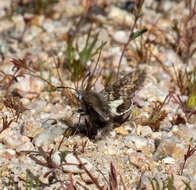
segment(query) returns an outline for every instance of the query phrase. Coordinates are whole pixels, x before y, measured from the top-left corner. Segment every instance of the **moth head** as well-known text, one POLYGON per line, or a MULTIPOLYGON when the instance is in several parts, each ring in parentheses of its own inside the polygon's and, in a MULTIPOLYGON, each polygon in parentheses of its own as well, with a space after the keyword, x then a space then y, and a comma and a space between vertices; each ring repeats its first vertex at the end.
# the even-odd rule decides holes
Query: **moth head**
POLYGON ((82 90, 79 90, 78 92, 77 90, 76 97, 78 100, 80 104, 81 108, 82 111, 85 112, 87 111, 87 103, 86 92, 82 90))
POLYGON ((76 91, 76 95, 75 93, 76 98, 80 101, 83 101, 83 97, 81 92, 80 91, 76 91))

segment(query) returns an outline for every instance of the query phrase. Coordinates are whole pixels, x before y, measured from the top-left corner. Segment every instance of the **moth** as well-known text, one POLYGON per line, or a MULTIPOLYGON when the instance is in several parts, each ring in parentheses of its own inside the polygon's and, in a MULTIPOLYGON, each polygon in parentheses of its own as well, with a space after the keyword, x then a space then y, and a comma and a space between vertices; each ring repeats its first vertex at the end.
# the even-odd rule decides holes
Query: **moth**
POLYGON ((85 132, 90 137, 94 137, 99 129, 113 125, 121 124, 126 121, 130 114, 133 103, 132 99, 135 95, 135 93, 142 85, 145 79, 146 74, 144 70, 137 69, 134 71, 129 73, 123 77, 104 89, 100 92, 95 92, 92 90, 87 88, 82 90, 79 90, 78 95, 78 99, 80 103, 82 113, 88 117, 85 120, 85 127, 78 127, 79 132, 85 132))

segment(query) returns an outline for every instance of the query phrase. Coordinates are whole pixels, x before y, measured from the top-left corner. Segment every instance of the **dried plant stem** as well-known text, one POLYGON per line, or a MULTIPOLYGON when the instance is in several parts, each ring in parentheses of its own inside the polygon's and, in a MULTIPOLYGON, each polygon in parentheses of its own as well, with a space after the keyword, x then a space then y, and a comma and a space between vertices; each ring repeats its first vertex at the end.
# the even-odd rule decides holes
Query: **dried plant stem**
POLYGON ((138 20, 141 16, 140 14, 142 6, 144 2, 144 0, 143 0, 136 2, 135 0, 135 7, 136 5, 134 16, 135 16, 134 20, 134 24, 131 26, 130 31, 129 37, 127 43, 124 45, 121 55, 119 62, 118 67, 116 78, 117 81, 119 78, 120 67, 122 60, 122 59, 129 44, 134 38, 132 37, 134 37, 133 34, 134 29, 136 26, 138 20))
POLYGON ((90 178, 99 190, 104 190, 104 188, 100 186, 98 182, 97 181, 87 169, 80 159, 75 152, 74 155, 79 162, 81 166, 84 170, 86 173, 90 178))
POLYGON ((129 38, 126 44, 124 45, 121 55, 118 66, 117 75, 116 76, 116 80, 120 79, 119 78, 120 67, 122 60, 122 59, 129 44, 133 38, 132 37, 133 31, 136 26, 136 25, 138 18, 135 18, 134 23, 130 30, 130 33, 129 38))
POLYGON ((184 161, 182 166, 180 175, 183 175, 183 171, 188 158, 190 158, 194 153, 195 151, 196 153, 196 147, 195 145, 192 149, 190 144, 188 147, 187 153, 184 155, 184 161))
POLYGON ((122 175, 120 175, 120 180, 124 190, 126 190, 126 187, 122 177, 122 175))

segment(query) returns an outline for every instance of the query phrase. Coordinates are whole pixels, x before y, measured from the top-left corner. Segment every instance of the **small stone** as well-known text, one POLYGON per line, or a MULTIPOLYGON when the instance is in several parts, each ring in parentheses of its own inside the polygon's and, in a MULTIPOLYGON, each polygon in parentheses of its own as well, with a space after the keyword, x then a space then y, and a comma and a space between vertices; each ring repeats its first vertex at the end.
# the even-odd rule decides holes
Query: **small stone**
POLYGON ((33 152, 34 148, 34 147, 32 143, 31 142, 28 142, 24 143, 20 145, 19 144, 16 148, 16 152, 27 151, 31 151, 32 150, 33 152))
POLYGON ((9 136, 13 137, 12 136, 14 135, 12 130, 10 129, 12 128, 8 128, 4 130, 0 133, 0 142, 2 142, 4 138, 8 137, 9 136))
POLYGON ((154 169, 155 167, 155 162, 153 162, 146 157, 142 154, 140 153, 134 152, 130 154, 129 159, 130 163, 134 165, 135 166, 141 170, 139 171, 145 171, 149 169, 149 168, 154 169))
POLYGON ((172 156, 175 160, 178 160, 184 157, 186 147, 185 149, 185 146, 182 144, 176 144, 175 148, 173 149, 172 156))
POLYGON ((152 139, 155 140, 161 139, 162 133, 160 132, 153 132, 152 135, 152 139))
POLYGON ((179 141, 180 140, 175 137, 165 138, 162 137, 162 138, 158 147, 153 157, 154 157, 155 160, 159 160, 165 158, 163 157, 171 156, 172 156, 172 155, 174 152, 176 145, 179 141))
POLYGON ((163 159, 162 158, 162 162, 166 164, 175 164, 175 159, 174 159, 171 157, 167 157, 163 159))
POLYGON ((150 139, 148 139, 141 137, 128 135, 127 138, 127 140, 131 140, 135 145, 137 151, 142 151, 147 153, 151 153, 154 152, 155 148, 154 142, 150 139))
MULTIPOLYGON (((76 158, 73 154, 68 154, 65 159, 65 161, 69 164, 74 164, 72 165, 63 165, 63 169, 65 172, 78 173, 83 173, 84 171, 80 165, 79 161, 76 158)), ((79 157, 82 163, 85 164, 86 169, 89 171, 92 169, 92 164, 88 161, 86 159, 82 158, 79 157)))
POLYGON ((56 28, 55 24, 56 25, 57 24, 53 21, 48 19, 48 21, 47 19, 44 23, 43 21, 43 27, 48 33, 52 33, 56 28))
POLYGON ((2 141, 5 145, 11 148, 14 148, 15 150, 15 148, 23 143, 22 141, 16 138, 9 136, 5 136, 2 141))
POLYGON ((35 120, 34 121, 30 120, 31 121, 27 121, 25 124, 25 132, 24 132, 26 136, 33 138, 37 135, 41 133, 45 132, 45 129, 41 128, 40 122, 39 122, 35 120))
POLYGON ((13 84, 13 87, 19 95, 20 93, 20 95, 25 98, 29 98, 30 99, 35 98, 40 94, 44 87, 44 85, 43 81, 40 80, 34 77, 27 75, 26 75, 19 80, 18 81, 14 86, 13 84))
POLYGON ((38 147, 42 146, 47 145, 53 142, 54 138, 55 138, 54 135, 53 135, 49 132, 43 132, 45 133, 41 133, 37 135, 33 138, 33 144, 37 146, 38 147))
POLYGON ((129 38, 129 34, 124 31, 116 31, 113 35, 114 40, 115 40, 120 43, 127 43, 127 42, 129 38))
POLYGON ((21 101, 24 106, 28 105, 30 102, 30 100, 26 98, 21 98, 21 101))
POLYGON ((144 137, 151 137, 153 132, 152 133, 152 129, 148 126, 142 126, 140 130, 140 135, 144 137))
POLYGON ((119 127, 115 129, 116 133, 122 135, 128 135, 129 133, 125 128, 124 126, 120 127, 119 127))
POLYGON ((42 127, 45 131, 45 132, 40 133, 35 136, 33 140, 33 144, 34 144, 39 147, 39 146, 43 146, 46 145, 46 146, 52 143, 55 139, 56 138, 62 135, 68 127, 66 124, 61 124, 60 122, 55 126, 51 123, 44 123, 42 126, 42 127))
POLYGON ((24 30, 25 24, 24 20, 22 15, 18 15, 18 16, 15 15, 12 20, 13 20, 14 23, 19 31, 22 32, 24 30))
POLYGON ((51 156, 52 161, 58 166, 60 166, 61 162, 60 152, 59 151, 55 151, 51 156))
POLYGON ((172 7, 172 5, 171 1, 167 0, 165 1, 163 2, 165 3, 161 3, 161 8, 164 12, 168 12, 172 7))
POLYGON ((116 148, 112 147, 108 147, 105 152, 106 154, 111 155, 116 155, 118 150, 116 148))
POLYGON ((2 160, 3 158, 7 160, 11 160, 12 158, 16 156, 16 152, 14 150, 10 149, 5 149, 7 150, 1 150, 0 152, 0 156, 2 160))
MULTIPOLYGON (((91 179, 87 173, 82 173, 81 176, 82 180, 87 183, 93 183, 92 179, 91 179)), ((95 179, 98 179, 99 175, 100 174, 95 171, 91 171, 92 174, 95 179)))
POLYGON ((121 9, 114 6, 111 6, 108 13, 108 18, 112 19, 113 20, 118 23, 125 24, 131 26, 133 25, 134 20, 134 16, 130 14, 129 15, 126 11, 122 10, 121 9))
POLYGON ((2 103, 0 103, 0 110, 1 112, 4 107, 4 104, 2 103))
POLYGON ((32 26, 30 31, 25 33, 23 39, 25 40, 23 41, 27 43, 31 42, 31 41, 42 33, 42 29, 41 28, 36 26, 32 26))
POLYGON ((188 143, 192 140, 190 139, 194 139, 194 135, 196 134, 196 129, 191 129, 183 125, 178 125, 180 126, 174 125, 172 129, 172 133, 180 139, 181 139, 187 143, 188 143))

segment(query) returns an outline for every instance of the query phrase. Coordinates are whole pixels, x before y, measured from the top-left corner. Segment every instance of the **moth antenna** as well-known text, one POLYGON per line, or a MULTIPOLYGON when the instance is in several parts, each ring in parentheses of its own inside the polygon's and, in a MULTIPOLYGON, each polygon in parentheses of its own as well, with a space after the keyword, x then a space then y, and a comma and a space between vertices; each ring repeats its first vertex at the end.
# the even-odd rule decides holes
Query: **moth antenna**
POLYGON ((90 70, 83 79, 81 85, 82 89, 85 89, 85 83, 84 85, 86 78, 87 80, 90 75, 90 70))
POLYGON ((75 89, 78 89, 78 85, 79 87, 78 82, 79 84, 78 80, 76 81, 74 81, 74 85, 75 89))
MULTIPOLYGON (((97 77, 93 84, 92 83, 91 87, 94 86, 95 86, 96 82, 97 82, 99 77, 97 77)), ((103 70, 103 69, 102 67, 98 75, 99 76, 101 76, 101 74, 103 70)))
POLYGON ((64 85, 64 83, 61 76, 60 71, 59 73, 58 63, 55 56, 53 54, 53 58, 57 72, 58 77, 62 85, 64 85))
MULTIPOLYGON (((96 82, 91 83, 92 77, 94 76, 95 72, 97 69, 101 55, 102 49, 101 47, 101 51, 100 49, 99 54, 94 68, 91 75, 90 74, 89 80, 87 86, 87 90, 92 88, 96 83, 98 79, 98 76, 95 81, 96 82)), ((101 74, 102 70, 102 68, 100 72, 99 74, 101 74)))
POLYGON ((93 70, 92 74, 93 76, 97 68, 101 55, 101 52, 102 48, 99 52, 99 55, 97 61, 93 70))
MULTIPOLYGON (((95 82, 92 83, 91 80, 92 82, 93 76, 94 76, 98 66, 101 55, 102 49, 102 47, 99 52, 99 54, 95 65, 92 72, 90 72, 88 78, 87 85, 85 90, 89 91, 87 90, 89 90, 94 86, 98 79, 98 76, 95 81, 95 82)), ((101 72, 99 74, 103 71, 101 69, 101 72)))
POLYGON ((91 89, 92 87, 91 80, 92 82, 93 74, 89 74, 88 81, 87 79, 87 84, 85 90, 87 91, 91 89))

